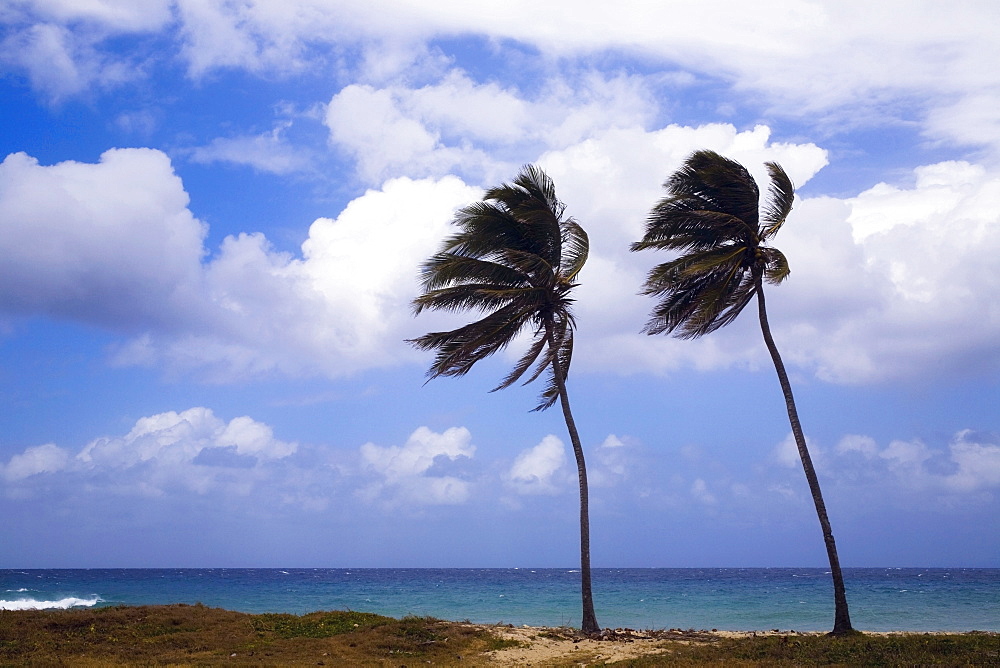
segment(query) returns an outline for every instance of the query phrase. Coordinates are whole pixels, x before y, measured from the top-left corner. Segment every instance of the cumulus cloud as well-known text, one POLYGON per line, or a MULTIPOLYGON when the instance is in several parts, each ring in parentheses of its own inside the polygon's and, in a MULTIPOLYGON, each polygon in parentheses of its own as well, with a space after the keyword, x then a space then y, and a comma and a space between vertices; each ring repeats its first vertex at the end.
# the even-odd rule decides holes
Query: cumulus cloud
POLYGON ((520 453, 515 460, 507 475, 508 483, 520 494, 555 494, 561 491, 563 478, 559 475, 563 470, 567 460, 566 448, 561 440, 553 435, 547 435, 539 444, 520 453))
POLYGON ((495 83, 478 84, 461 71, 451 70, 440 82, 413 89, 400 84, 379 88, 366 84, 350 84, 334 96, 327 107, 326 121, 332 142, 356 159, 361 176, 372 183, 402 169, 412 176, 435 176, 454 170, 489 180, 497 177, 501 167, 511 172, 526 151, 537 154, 539 147, 563 147, 580 141, 594 132, 617 126, 643 126, 653 115, 655 107, 649 92, 638 77, 589 74, 572 83, 557 80, 540 87, 541 93, 531 100, 514 88, 503 88, 495 83))
POLYGON ((955 463, 957 470, 945 477, 945 485, 958 492, 968 492, 986 488, 1000 488, 1000 446, 995 438, 990 442, 980 442, 984 440, 969 430, 965 430, 956 435, 949 446, 951 460, 955 463))
MULTIPOLYGON (((802 460, 799 456, 799 451, 798 447, 795 443, 795 437, 790 431, 783 441, 774 447, 773 457, 776 462, 782 466, 789 468, 794 468, 802 465, 802 460)), ((813 456, 813 448, 809 447, 809 455, 813 456)), ((807 438, 806 445, 810 445, 807 438)))
POLYGON ((805 201, 802 214, 789 222, 785 240, 778 239, 793 265, 787 288, 787 307, 777 319, 781 339, 798 362, 814 366, 819 377, 837 382, 865 382, 990 372, 1000 368, 1000 313, 990 296, 1000 291, 1000 280, 990 268, 988 257, 1000 247, 1000 175, 966 162, 944 162, 915 169, 913 187, 880 184, 844 202, 805 201), (815 305, 818 297, 828 305, 824 314, 805 309, 811 299, 815 305))
POLYGON ((0 465, 4 478, 10 481, 17 481, 41 473, 52 473, 65 469, 70 459, 70 453, 52 443, 26 449, 23 453, 14 455, 6 465, 0 465))
POLYGON ((44 483, 43 474, 61 473, 82 484, 86 489, 134 496, 159 497, 179 491, 203 494, 220 491, 246 496, 262 483, 276 481, 275 464, 295 454, 299 445, 278 440, 269 426, 245 416, 223 421, 208 408, 196 407, 178 413, 173 411, 140 418, 126 435, 95 438, 76 453, 53 444, 30 447, 0 466, 0 471, 7 482, 29 485, 35 482, 44 483))
POLYGON ((175 370, 194 370, 218 381, 269 373, 340 375, 358 369, 384 365, 411 354, 401 340, 414 331, 408 303, 417 293, 417 267, 434 251, 447 232, 454 208, 477 198, 480 192, 454 177, 431 180, 396 179, 350 203, 336 219, 320 218, 313 222, 299 258, 275 251, 261 233, 227 237, 214 257, 205 259, 205 226, 190 213, 186 191, 163 153, 149 149, 117 149, 106 152, 97 164, 67 162, 45 167, 26 154, 10 154, 0 166, 0 248, 6 259, 0 270, 0 308, 12 314, 42 314, 95 324, 131 336, 114 354, 120 364, 160 364, 175 370))
POLYGON ((828 461, 828 473, 837 480, 844 482, 861 481, 898 490, 896 495, 929 494, 931 499, 952 496, 974 497, 980 494, 993 495, 1000 487, 1000 441, 995 434, 976 432, 967 429, 955 433, 944 448, 931 446, 919 439, 894 439, 882 447, 870 436, 853 435, 845 436, 836 448, 837 456, 828 461))
POLYGON ((465 503, 469 499, 472 483, 454 475, 434 475, 433 468, 441 457, 454 462, 460 458, 472 458, 477 448, 471 442, 471 433, 463 427, 453 427, 439 434, 425 427, 420 427, 412 433, 404 445, 384 447, 369 443, 361 445, 360 452, 365 467, 379 475, 380 481, 363 490, 362 495, 367 500, 381 499, 390 505, 405 504, 436 505, 465 503))
POLYGON ((592 456, 588 456, 588 482, 593 487, 614 487, 623 481, 629 476, 633 463, 633 456, 628 437, 621 438, 614 434, 609 434, 601 444, 591 452, 592 456))
POLYGON ((837 454, 842 454, 852 452, 857 452, 869 459, 876 455, 878 449, 876 441, 869 436, 859 435, 847 435, 840 440, 836 447, 837 454))
POLYGON ((123 330, 174 320, 190 310, 200 288, 200 265, 205 227, 187 210, 188 198, 167 157, 162 152, 148 149, 115 149, 105 152, 97 165, 70 161, 44 167, 25 153, 10 154, 0 165, 0 250, 6 259, 0 268, 0 309, 24 313, 42 313, 103 324, 114 323, 123 330))

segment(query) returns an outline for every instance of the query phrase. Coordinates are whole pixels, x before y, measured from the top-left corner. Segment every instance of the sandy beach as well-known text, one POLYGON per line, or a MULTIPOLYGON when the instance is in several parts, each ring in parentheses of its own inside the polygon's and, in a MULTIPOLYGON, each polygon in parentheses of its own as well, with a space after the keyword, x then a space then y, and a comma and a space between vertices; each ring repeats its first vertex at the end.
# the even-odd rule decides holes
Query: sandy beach
MULTIPOLYGON (((792 630, 749 631, 745 632, 709 630, 683 630, 679 629, 644 631, 629 629, 606 630, 599 639, 587 638, 576 629, 521 626, 517 627, 508 625, 482 627, 503 638, 518 642, 519 646, 491 652, 487 655, 493 666, 541 666, 571 662, 581 664, 612 663, 670 651, 678 644, 712 644, 724 639, 776 636, 787 642, 794 642, 793 638, 825 636, 824 632, 799 632, 792 630)), ((866 632, 865 635, 882 637, 912 635, 902 632, 866 632)), ((922 635, 948 635, 944 633, 927 633, 922 635)), ((1000 651, 1000 636, 996 645, 1000 651)))
POLYGON ((660 652, 673 642, 713 642, 719 638, 742 635, 737 633, 675 630, 665 631, 638 631, 630 629, 617 629, 611 632, 605 631, 601 639, 593 639, 582 636, 576 629, 538 627, 491 626, 486 628, 502 638, 519 642, 519 646, 490 652, 488 656, 495 665, 506 666, 532 666, 572 659, 585 663, 622 661, 660 652))

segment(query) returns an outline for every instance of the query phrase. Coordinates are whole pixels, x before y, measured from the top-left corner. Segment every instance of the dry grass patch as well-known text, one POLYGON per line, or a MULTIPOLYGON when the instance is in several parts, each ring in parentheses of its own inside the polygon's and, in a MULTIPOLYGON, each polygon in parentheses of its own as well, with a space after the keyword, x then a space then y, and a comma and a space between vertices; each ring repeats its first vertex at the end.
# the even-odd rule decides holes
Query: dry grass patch
POLYGON ((333 665, 397 666, 406 665, 454 665, 504 644, 482 627, 427 618, 408 617, 400 620, 373 614, 353 612, 317 612, 301 616, 282 614, 247 614, 195 605, 169 605, 45 611, 0 611, 0 665, 200 665, 333 665))

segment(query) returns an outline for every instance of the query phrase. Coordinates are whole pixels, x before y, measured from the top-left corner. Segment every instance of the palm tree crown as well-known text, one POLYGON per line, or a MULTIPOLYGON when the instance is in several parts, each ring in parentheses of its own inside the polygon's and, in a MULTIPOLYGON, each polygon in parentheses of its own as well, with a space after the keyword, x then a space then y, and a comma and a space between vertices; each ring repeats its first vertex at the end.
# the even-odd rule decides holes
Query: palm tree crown
POLYGON ((762 282, 778 284, 790 275, 787 260, 780 250, 764 245, 783 225, 792 208, 795 187, 778 163, 765 163, 770 176, 769 196, 760 210, 758 185, 748 171, 740 164, 711 151, 697 151, 664 184, 669 194, 651 210, 643 239, 631 245, 632 251, 651 248, 678 252, 678 257, 655 267, 648 275, 642 292, 659 298, 644 329, 648 334, 671 333, 681 338, 700 337, 732 322, 756 295, 761 331, 781 385, 792 432, 818 516, 831 568, 835 605, 834 634, 853 633, 839 558, 819 483, 803 433, 789 380, 769 327, 762 282))
POLYGON ((758 208, 759 191, 755 180, 742 165, 711 151, 695 152, 664 184, 669 194, 656 205, 649 216, 644 238, 631 246, 631 250, 653 249, 679 251, 677 259, 656 266, 648 276, 642 293, 660 298, 644 331, 651 334, 673 333, 682 338, 694 338, 714 331, 733 321, 756 293, 760 276, 773 285, 782 282, 789 274, 787 260, 779 250, 763 245, 780 230, 792 207, 794 187, 778 163, 765 163, 771 178, 770 195, 761 215, 758 208))
POLYGON ((494 390, 506 388, 519 380, 532 366, 536 367, 525 382, 530 382, 545 374, 548 380, 536 410, 546 409, 558 400, 557 368, 565 379, 572 356, 574 321, 571 311, 571 292, 588 255, 589 243, 585 231, 572 219, 563 219, 565 205, 556 198, 553 181, 539 168, 526 165, 512 183, 489 189, 481 201, 457 210, 454 223, 461 231, 445 240, 442 249, 422 266, 421 282, 424 293, 413 301, 415 315, 427 308, 452 311, 475 310, 486 313, 481 319, 452 331, 430 333, 410 341, 418 349, 438 351, 427 376, 462 376, 477 362, 505 348, 523 331, 531 328, 534 340, 515 366, 494 390))
POLYGON ((478 320, 452 331, 431 333, 409 341, 419 349, 437 351, 428 377, 465 375, 477 362, 507 347, 522 331, 531 330, 534 339, 509 373, 494 390, 505 389, 529 373, 526 384, 545 374, 546 384, 535 410, 544 410, 559 400, 575 456, 579 479, 582 617, 582 630, 591 635, 599 632, 591 591, 589 497, 584 453, 569 403, 566 380, 572 356, 574 326, 570 294, 589 253, 587 233, 572 219, 563 217, 565 206, 557 198, 552 180, 538 167, 524 166, 513 182, 486 191, 483 200, 458 210, 453 221, 460 231, 445 241, 441 250, 422 266, 421 280, 424 293, 413 301, 415 315, 426 309, 457 311, 471 309, 485 314, 478 320))

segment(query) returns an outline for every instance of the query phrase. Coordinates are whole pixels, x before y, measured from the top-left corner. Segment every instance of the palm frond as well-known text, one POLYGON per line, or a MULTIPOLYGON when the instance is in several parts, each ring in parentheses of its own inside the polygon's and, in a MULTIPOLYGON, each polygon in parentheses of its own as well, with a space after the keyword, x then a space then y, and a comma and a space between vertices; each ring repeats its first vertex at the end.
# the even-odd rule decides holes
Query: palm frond
POLYGON ((631 245, 633 251, 648 249, 684 251, 709 248, 719 243, 719 238, 726 238, 752 244, 758 231, 741 219, 728 213, 715 211, 692 209, 693 203, 689 200, 666 198, 656 205, 647 220, 646 232, 642 240, 631 245))
POLYGON ((449 285, 468 284, 492 284, 498 287, 513 287, 523 284, 524 275, 512 267, 493 261, 446 252, 434 255, 422 266, 419 278, 422 288, 426 291, 433 291, 449 285))
POLYGON ((468 310, 486 312, 497 309, 518 301, 524 302, 525 288, 507 288, 486 283, 487 284, 469 284, 452 286, 424 293, 411 303, 415 315, 425 310, 437 310, 453 312, 468 310))
POLYGON ((750 173, 740 164, 711 151, 697 151, 664 183, 668 195, 655 205, 648 216, 644 237, 630 246, 632 250, 656 249, 680 252, 679 257, 651 269, 641 293, 658 298, 644 329, 649 334, 670 333, 682 338, 698 337, 716 330, 733 321, 756 293, 756 276, 762 276, 770 283, 780 283, 788 274, 787 260, 779 251, 761 244, 781 226, 792 206, 794 189, 785 172, 775 163, 767 163, 772 185, 763 212, 759 211, 759 188, 750 173))
POLYGON ((780 250, 770 247, 766 247, 761 249, 765 265, 763 276, 770 283, 776 285, 784 281, 790 273, 790 269, 786 257, 780 250))
MULTIPOLYGON (((536 337, 525 353, 524 353, 510 373, 494 388, 490 391, 496 391, 505 389, 518 381, 538 360, 539 356, 546 347, 549 342, 543 337, 539 337, 536 332, 536 337)), ((538 376, 544 369, 544 358, 540 363, 536 365, 536 370, 532 376, 526 381, 526 384, 538 376)))
POLYGON ((422 266, 420 276, 423 293, 411 302, 415 315, 426 309, 453 311, 475 310, 487 314, 476 321, 448 332, 433 332, 408 341, 418 349, 437 351, 428 377, 464 375, 479 361, 507 347, 520 334, 531 327, 534 337, 523 355, 495 389, 503 389, 527 376, 527 384, 548 373, 538 410, 551 406, 555 399, 550 395, 555 365, 559 363, 563 378, 568 371, 575 325, 570 310, 573 300, 568 296, 589 254, 589 238, 575 220, 562 218, 566 206, 558 200, 552 180, 538 167, 528 165, 510 182, 487 190, 482 201, 458 209, 453 222, 459 231, 445 240, 440 250, 422 266))
POLYGON ((530 314, 517 304, 503 307, 479 320, 454 330, 446 332, 432 332, 407 342, 422 350, 437 350, 437 355, 427 374, 429 379, 441 376, 461 376, 467 373, 475 363, 506 348, 530 321, 530 314))
POLYGON ((702 209, 729 213, 756 227, 758 216, 758 206, 759 192, 757 185, 751 174, 741 164, 712 151, 705 150, 695 152, 685 161, 684 165, 667 180, 665 187, 672 196, 683 195, 701 200, 702 209))
POLYGON ((564 221, 562 237, 562 260, 560 271, 566 281, 575 281, 587 260, 589 256, 589 237, 583 229, 573 218, 564 221))
POLYGON ((766 165, 770 178, 769 193, 764 208, 763 220, 764 224, 761 234, 761 239, 766 240, 775 235, 785 221, 792 210, 794 199, 794 186, 787 174, 779 164, 774 162, 767 162, 766 165))
POLYGON ((690 254, 657 266, 649 273, 643 293, 660 297, 643 331, 650 334, 672 333, 681 338, 693 338, 715 330, 734 320, 755 292, 751 272, 733 257, 731 249, 726 249, 730 256, 727 262, 722 252, 700 254, 690 254), (702 267, 701 271, 695 271, 694 267, 702 267))
POLYGON ((549 372, 545 388, 540 396, 540 402, 532 411, 543 411, 555 404, 559 399, 559 384, 556 378, 554 365, 557 365, 564 379, 572 361, 573 345, 573 337, 569 336, 563 340, 562 344, 556 349, 556 353, 549 365, 549 372))

